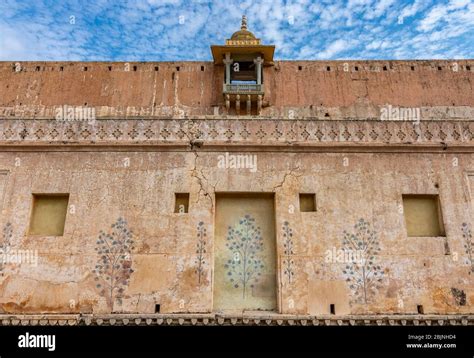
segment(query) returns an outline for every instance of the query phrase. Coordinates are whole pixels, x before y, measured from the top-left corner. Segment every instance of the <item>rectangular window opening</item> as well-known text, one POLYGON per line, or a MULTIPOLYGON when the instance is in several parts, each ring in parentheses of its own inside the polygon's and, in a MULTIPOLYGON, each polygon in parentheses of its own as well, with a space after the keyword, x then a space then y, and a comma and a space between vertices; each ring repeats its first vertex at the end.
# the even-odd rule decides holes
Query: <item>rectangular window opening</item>
POLYGON ((204 71, 204 66, 201 66, 201 71, 204 71))
POLYGON ((302 70, 302 66, 298 66, 298 70, 301 71, 302 70))
POLYGON ((329 71, 331 71, 331 67, 329 66, 327 66, 326 70, 329 71))
POLYGON ((156 73, 158 70, 158 66, 155 66, 154 69, 156 73))
POLYGON ((415 70, 415 66, 411 66, 411 71, 414 71, 415 70))
POLYGON ((335 315, 335 304, 330 304, 330 313, 331 315, 335 315))
POLYGON ((174 212, 177 213, 188 213, 189 207, 189 193, 175 193, 175 207, 174 212))
POLYGON ((299 198, 300 212, 315 212, 316 210, 316 195, 313 193, 299 193, 299 198))
POLYGON ((176 68, 176 72, 177 70, 179 73, 180 69, 180 66, 177 66, 176 68))
POLYGON ((160 313, 160 304, 155 304, 155 313, 160 313))
POLYGON ((387 71, 387 66, 383 66, 383 71, 387 71))
POLYGON ((108 71, 112 71, 112 66, 108 66, 108 71))
POLYGON ((133 66, 133 71, 137 71, 137 66, 133 66))
POLYGON ((403 209, 408 237, 436 237, 445 236, 445 232, 443 222, 439 199, 439 195, 402 195, 403 209))
POLYGON ((424 314, 424 309, 423 305, 417 305, 417 310, 418 314, 424 314))
POLYGON ((29 231, 29 235, 34 236, 63 236, 69 198, 69 194, 33 194, 32 212, 31 215, 29 231))

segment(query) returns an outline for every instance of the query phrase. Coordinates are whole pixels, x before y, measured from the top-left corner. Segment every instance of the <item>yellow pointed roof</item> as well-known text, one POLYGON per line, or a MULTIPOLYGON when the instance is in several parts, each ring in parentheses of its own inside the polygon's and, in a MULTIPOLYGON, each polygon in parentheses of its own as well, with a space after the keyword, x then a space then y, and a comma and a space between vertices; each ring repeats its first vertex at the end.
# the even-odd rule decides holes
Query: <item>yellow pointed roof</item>
POLYGON ((247 18, 244 14, 242 17, 241 29, 233 33, 230 39, 227 39, 225 45, 212 45, 211 48, 215 64, 222 64, 222 61, 225 56, 225 53, 238 54, 245 54, 254 53, 261 54, 265 64, 273 65, 273 57, 275 46, 273 45, 262 45, 260 40, 251 32, 247 29, 247 18))
POLYGON ((260 44, 260 39, 257 39, 254 34, 247 29, 247 18, 244 14, 242 17, 241 29, 240 30, 233 33, 231 37, 228 41, 237 41, 250 42, 254 45, 258 40, 258 44, 260 44))

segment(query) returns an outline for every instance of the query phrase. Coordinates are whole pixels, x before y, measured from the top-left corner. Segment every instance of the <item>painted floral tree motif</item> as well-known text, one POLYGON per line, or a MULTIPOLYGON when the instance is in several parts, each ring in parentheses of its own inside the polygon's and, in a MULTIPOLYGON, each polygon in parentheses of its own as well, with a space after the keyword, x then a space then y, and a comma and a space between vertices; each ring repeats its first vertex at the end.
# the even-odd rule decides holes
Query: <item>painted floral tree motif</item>
MULTIPOLYGON (((3 230, 3 238, 2 242, 0 246, 0 252, 3 256, 9 249, 11 244, 11 240, 13 235, 13 229, 12 224, 8 222, 4 227, 3 230)), ((4 261, 2 257, 0 260, 0 272, 3 271, 4 265, 4 261)))
POLYGON ((197 267, 195 271, 198 276, 198 283, 201 284, 201 278, 204 273, 204 266, 206 263, 204 257, 205 252, 206 254, 206 243, 207 231, 205 227, 203 222, 199 222, 197 228, 197 242, 196 255, 197 253, 196 262, 197 267))
POLYGON ((263 250, 263 241, 260 228, 256 224, 254 218, 249 215, 244 215, 234 227, 228 227, 227 241, 226 245, 232 255, 225 265, 225 268, 228 270, 227 275, 234 288, 242 290, 242 297, 245 299, 248 287, 253 288, 255 283, 257 283, 264 266, 261 254, 263 250))
POLYGON ((462 224, 463 237, 465 241, 464 247, 467 255, 467 264, 470 265, 470 273, 474 273, 474 268, 473 251, 474 243, 472 240, 472 233, 470 225, 466 223, 462 224))
POLYGON ((294 275, 294 260, 290 257, 294 254, 293 235, 293 231, 286 220, 282 225, 283 237, 283 242, 285 259, 283 260, 284 274, 288 280, 288 284, 291 284, 291 281, 294 275))
POLYGON ((132 236, 132 232, 128 229, 128 223, 120 217, 111 227, 110 233, 100 232, 95 250, 100 256, 94 270, 93 271, 95 275, 96 287, 101 290, 100 294, 105 297, 112 312, 113 312, 115 299, 121 302, 122 295, 126 286, 128 286, 130 277, 133 272, 131 265, 131 255, 133 248, 134 241, 132 236))
POLYGON ((378 239, 375 231, 371 231, 370 224, 361 218, 358 223, 354 226, 355 232, 351 233, 344 231, 343 248, 346 251, 352 251, 358 259, 347 263, 343 271, 350 289, 353 291, 356 301, 365 303, 369 302, 371 296, 376 294, 382 280, 384 273, 381 267, 375 263, 380 250, 378 239))

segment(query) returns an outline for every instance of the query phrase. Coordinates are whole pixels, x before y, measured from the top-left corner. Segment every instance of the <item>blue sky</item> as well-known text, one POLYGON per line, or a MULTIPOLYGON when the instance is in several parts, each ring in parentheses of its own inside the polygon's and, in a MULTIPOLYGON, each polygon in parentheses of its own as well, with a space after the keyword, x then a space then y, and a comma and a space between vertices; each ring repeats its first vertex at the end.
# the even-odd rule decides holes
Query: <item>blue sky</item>
POLYGON ((215 1, 193 0, 61 0, 0 0, 0 60, 7 61, 18 60, 133 61, 211 60, 209 45, 221 43, 239 28, 242 14, 247 15, 250 30, 266 44, 276 44, 276 59, 300 59, 304 60, 325 59, 373 59, 474 58, 474 0, 451 0, 443 1, 421 0, 408 1, 386 0, 313 1, 299 0, 237 1, 227 0, 215 1))

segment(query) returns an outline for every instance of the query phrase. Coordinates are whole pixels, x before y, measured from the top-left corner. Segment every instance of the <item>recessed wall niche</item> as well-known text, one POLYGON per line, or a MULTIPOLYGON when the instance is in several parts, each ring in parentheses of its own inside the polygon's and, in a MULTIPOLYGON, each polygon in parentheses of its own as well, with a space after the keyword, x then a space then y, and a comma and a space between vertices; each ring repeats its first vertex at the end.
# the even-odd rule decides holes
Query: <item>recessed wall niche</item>
POLYGON ((189 193, 175 193, 175 207, 174 212, 177 213, 188 213, 189 209, 189 193))
POLYGON ((29 235, 40 236, 63 236, 69 198, 69 194, 33 194, 32 203, 32 208, 29 231, 29 235))
POLYGON ((313 193, 299 193, 299 198, 300 212, 315 212, 316 210, 316 195, 313 193))
POLYGON ((277 309, 277 301, 276 246, 274 193, 216 193, 215 231, 214 244, 214 268, 213 307, 215 311, 237 310, 241 311, 246 310, 273 311, 277 309))
POLYGON ((445 232, 442 217, 441 209, 439 203, 439 199, 438 195, 403 195, 403 208, 408 237, 432 237, 445 236, 445 232))

